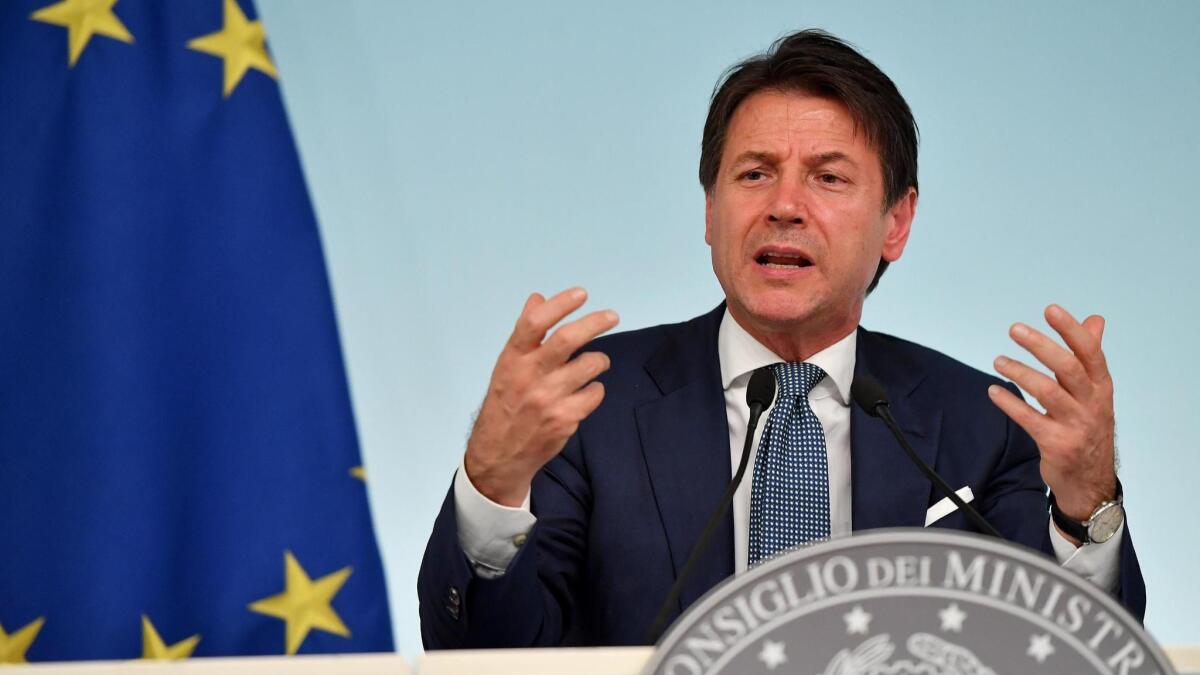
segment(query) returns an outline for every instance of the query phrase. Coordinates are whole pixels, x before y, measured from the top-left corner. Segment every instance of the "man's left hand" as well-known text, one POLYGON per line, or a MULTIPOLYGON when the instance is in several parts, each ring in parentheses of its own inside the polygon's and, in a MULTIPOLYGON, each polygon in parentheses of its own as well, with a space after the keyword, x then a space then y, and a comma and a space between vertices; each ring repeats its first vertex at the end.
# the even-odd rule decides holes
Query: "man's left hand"
POLYGON ((1080 521, 1087 520, 1102 502, 1115 498, 1116 490, 1113 384, 1101 346, 1105 319, 1093 314, 1079 324, 1065 309, 1051 304, 1045 311, 1045 318, 1064 340, 1066 348, 1032 327, 1018 322, 1010 328, 1010 337, 1054 373, 1054 379, 1017 360, 1001 356, 994 361, 996 370, 1035 398, 1046 411, 1041 413, 1007 389, 997 385, 989 386, 990 399, 1035 440, 1040 450, 1042 478, 1054 493, 1060 510, 1071 518, 1080 521))

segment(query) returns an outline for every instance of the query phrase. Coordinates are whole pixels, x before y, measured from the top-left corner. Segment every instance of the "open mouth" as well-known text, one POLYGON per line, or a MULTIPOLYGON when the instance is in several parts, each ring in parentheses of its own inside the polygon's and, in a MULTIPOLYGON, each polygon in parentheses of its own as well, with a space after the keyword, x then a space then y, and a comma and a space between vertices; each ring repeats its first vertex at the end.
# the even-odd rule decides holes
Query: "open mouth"
POLYGON ((800 253, 769 251, 759 254, 755 259, 756 263, 765 267, 773 269, 795 269, 813 266, 812 261, 804 255, 800 253))

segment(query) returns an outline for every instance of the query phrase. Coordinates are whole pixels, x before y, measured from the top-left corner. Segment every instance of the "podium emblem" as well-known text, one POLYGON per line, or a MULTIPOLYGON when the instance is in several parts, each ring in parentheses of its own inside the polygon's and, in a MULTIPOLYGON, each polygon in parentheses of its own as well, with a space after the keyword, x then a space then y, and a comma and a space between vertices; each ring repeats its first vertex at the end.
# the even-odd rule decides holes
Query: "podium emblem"
POLYGON ((648 675, 792 674, 815 675, 973 675, 1046 674, 1166 675, 1175 673, 1165 655, 1136 620, 1106 593, 1036 552, 990 538, 950 531, 882 530, 812 546, 767 562, 714 588, 683 615, 663 638, 644 672, 648 675))

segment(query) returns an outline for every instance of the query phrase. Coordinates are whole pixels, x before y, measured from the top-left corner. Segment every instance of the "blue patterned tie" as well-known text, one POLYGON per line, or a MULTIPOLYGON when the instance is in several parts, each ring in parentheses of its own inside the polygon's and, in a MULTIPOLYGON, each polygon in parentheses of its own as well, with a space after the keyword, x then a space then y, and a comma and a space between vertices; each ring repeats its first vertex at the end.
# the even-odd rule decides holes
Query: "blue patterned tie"
POLYGON ((748 565, 752 567, 774 556, 810 542, 823 540, 830 536, 827 453, 824 432, 808 401, 809 392, 826 374, 820 367, 809 363, 780 363, 772 366, 778 383, 779 394, 766 422, 754 464, 749 527, 748 565))

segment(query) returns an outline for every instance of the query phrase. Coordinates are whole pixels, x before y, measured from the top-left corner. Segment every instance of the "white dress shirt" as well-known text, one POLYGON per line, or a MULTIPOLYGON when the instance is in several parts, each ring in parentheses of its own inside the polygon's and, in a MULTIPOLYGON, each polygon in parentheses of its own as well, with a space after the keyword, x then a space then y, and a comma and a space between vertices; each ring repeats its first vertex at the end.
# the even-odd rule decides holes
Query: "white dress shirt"
MULTIPOLYGON (((806 360, 824 369, 826 376, 809 393, 810 406, 824 429, 827 450, 831 528, 831 537, 844 536, 852 532, 850 429, 850 390, 856 358, 857 330, 806 360)), ((460 544, 480 576, 491 579, 502 575, 537 519, 531 513, 528 495, 521 507, 506 507, 492 502, 474 488, 461 464, 453 482, 460 544)), ((744 330, 726 311, 719 329, 718 352, 728 421, 731 474, 740 462, 749 413, 744 397, 751 373, 757 368, 784 361, 744 330)), ((1050 523, 1049 528, 1054 553, 1062 565, 1110 592, 1115 590, 1119 575, 1120 547, 1124 525, 1108 542, 1075 547, 1050 523)), ((752 470, 748 472, 733 499, 735 570, 738 574, 747 569, 748 536, 752 470)), ((769 412, 768 408, 757 427, 748 465, 752 468, 761 433, 769 412)))

